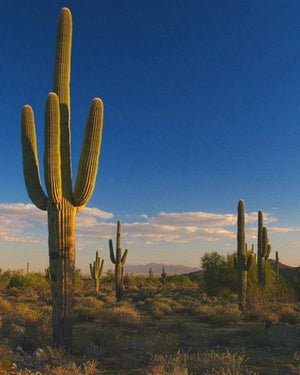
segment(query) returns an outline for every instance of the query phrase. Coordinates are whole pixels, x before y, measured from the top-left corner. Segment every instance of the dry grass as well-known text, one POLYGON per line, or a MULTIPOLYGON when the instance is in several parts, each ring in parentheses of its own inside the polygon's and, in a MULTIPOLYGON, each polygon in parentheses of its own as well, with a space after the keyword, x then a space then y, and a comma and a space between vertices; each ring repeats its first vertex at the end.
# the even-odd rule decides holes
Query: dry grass
POLYGON ((254 375, 256 374, 245 367, 246 361, 245 355, 236 353, 231 353, 227 351, 223 353, 219 353, 215 351, 209 351, 211 352, 192 354, 178 352, 175 356, 165 355, 154 355, 152 358, 148 375, 187 375, 191 374, 204 375, 254 375))
POLYGON ((89 361, 85 363, 84 362, 81 366, 77 366, 75 362, 71 362, 67 364, 63 365, 55 366, 46 366, 42 372, 46 375, 99 375, 103 373, 98 369, 98 362, 94 361, 89 361))

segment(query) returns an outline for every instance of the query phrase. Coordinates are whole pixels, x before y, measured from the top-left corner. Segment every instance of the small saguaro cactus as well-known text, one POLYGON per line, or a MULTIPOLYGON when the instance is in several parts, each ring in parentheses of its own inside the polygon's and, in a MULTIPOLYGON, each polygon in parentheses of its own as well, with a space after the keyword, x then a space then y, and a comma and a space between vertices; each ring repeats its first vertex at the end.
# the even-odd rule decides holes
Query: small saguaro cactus
POLYGON ((167 272, 166 273, 164 265, 162 270, 161 277, 161 281, 164 286, 166 284, 167 272))
POLYGON ((95 288, 97 293, 99 292, 100 286, 100 281, 102 276, 104 261, 104 259, 101 260, 101 262, 100 262, 100 258, 98 255, 98 251, 96 251, 95 261, 94 262, 89 264, 90 268, 90 272, 91 276, 94 281, 95 288))
POLYGON ((29 272, 29 262, 27 262, 26 273, 28 276, 29 272))
POLYGON ((268 242, 267 228, 263 226, 263 213, 260 209, 260 211, 258 211, 258 224, 257 247, 257 274, 259 285, 262 287, 264 287, 266 283, 266 276, 265 263, 269 256, 271 250, 271 246, 268 242))
POLYGON ((152 267, 149 268, 148 276, 149 278, 153 278, 153 274, 154 275, 152 267))
POLYGON ((275 279, 276 283, 278 282, 279 278, 279 256, 278 251, 276 251, 275 256, 275 279))
POLYGON ((271 251, 271 246, 269 243, 268 235, 266 227, 263 227, 262 234, 262 244, 260 256, 260 266, 258 269, 260 284, 263 288, 266 284, 266 262, 268 258, 271 251))
POLYGON ((93 192, 97 173, 102 131, 103 105, 99 98, 95 98, 92 102, 88 116, 74 190, 72 186, 70 124, 70 78, 72 27, 72 17, 69 8, 62 8, 58 22, 56 51, 53 86, 53 91, 48 95, 45 112, 44 163, 46 194, 41 186, 38 159, 33 109, 28 105, 24 105, 22 113, 22 133, 23 167, 25 182, 29 196, 35 205, 48 213, 49 252, 53 313, 52 318, 53 326, 53 340, 55 346, 63 346, 69 350, 72 345, 74 281, 75 261, 75 214, 86 205, 93 192))
POLYGON ((247 246, 245 240, 245 210, 244 201, 240 200, 238 204, 237 227, 237 255, 235 255, 234 260, 235 268, 237 273, 238 291, 238 300, 239 308, 243 313, 246 308, 247 284, 248 272, 252 266, 254 259, 253 254, 247 254, 247 246))
POLYGON ((122 256, 121 241, 121 221, 119 220, 118 219, 117 226, 116 250, 116 257, 114 254, 113 244, 112 239, 109 240, 110 258, 113 264, 115 264, 115 288, 116 298, 118 302, 122 299, 123 289, 123 271, 127 256, 128 252, 128 249, 125 250, 123 255, 122 256))

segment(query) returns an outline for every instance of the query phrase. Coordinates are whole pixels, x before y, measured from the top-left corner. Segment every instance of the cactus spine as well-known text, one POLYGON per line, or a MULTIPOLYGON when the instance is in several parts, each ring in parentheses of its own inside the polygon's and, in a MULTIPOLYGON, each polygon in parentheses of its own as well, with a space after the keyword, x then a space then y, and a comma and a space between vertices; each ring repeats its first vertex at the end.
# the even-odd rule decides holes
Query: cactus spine
POLYGON ((115 288, 116 298, 118 302, 122 299, 123 289, 123 271, 127 256, 128 252, 128 249, 125 250, 123 255, 122 256, 121 241, 121 221, 119 220, 118 219, 117 226, 116 250, 116 257, 114 254, 113 243, 111 239, 109 241, 110 254, 110 258, 113 264, 115 264, 115 288))
POLYGON ((103 105, 100 99, 96 98, 92 101, 86 126, 74 191, 72 188, 71 169, 70 128, 70 91, 69 86, 70 76, 72 26, 72 17, 69 9, 63 8, 60 14, 57 31, 57 37, 53 92, 49 94, 46 102, 45 119, 45 144, 44 159, 45 181, 47 196, 43 191, 40 181, 33 110, 29 105, 25 105, 22 112, 22 133, 23 167, 26 187, 30 198, 36 206, 48 213, 49 253, 53 310, 53 340, 55 345, 71 349, 72 341, 74 281, 75 259, 75 214, 86 205, 93 191, 97 173, 101 142, 103 111, 103 105))
POLYGON ((235 266, 237 274, 238 288, 238 300, 239 308, 243 313, 246 309, 247 285, 247 279, 248 273, 253 263, 253 254, 247 255, 247 246, 245 240, 245 210, 244 201, 240 200, 238 204, 237 227, 237 254, 234 259, 235 266))
POLYGON ((98 255, 98 251, 96 251, 95 261, 93 261, 93 263, 89 265, 90 267, 90 272, 91 276, 94 281, 95 288, 97 293, 99 292, 100 286, 100 282, 102 275, 104 262, 103 258, 100 263, 100 258, 98 255))

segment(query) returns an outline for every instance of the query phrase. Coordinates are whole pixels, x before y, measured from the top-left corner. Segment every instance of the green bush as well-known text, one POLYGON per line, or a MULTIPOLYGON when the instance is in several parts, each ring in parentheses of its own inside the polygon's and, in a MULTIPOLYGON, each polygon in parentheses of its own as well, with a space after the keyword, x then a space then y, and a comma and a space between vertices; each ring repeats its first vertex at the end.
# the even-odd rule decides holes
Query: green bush
POLYGON ((202 305, 198 307, 198 318, 201 322, 205 322, 215 326, 220 327, 226 326, 232 323, 235 323, 241 320, 241 315, 239 310, 237 306, 228 304, 229 305, 202 305))
POLYGON ((75 300, 75 304, 74 311, 75 319, 79 321, 91 321, 95 320, 100 319, 100 316, 103 311, 103 307, 104 303, 95 297, 90 296, 88 297, 82 297, 79 299, 75 300))
POLYGON ((135 307, 129 304, 122 304, 120 305, 115 307, 110 310, 104 311, 106 312, 102 314, 102 317, 106 324, 108 324, 115 327, 133 327, 139 324, 141 319, 141 317, 139 313, 135 308, 135 307))
POLYGON ((18 272, 10 277, 7 287, 7 292, 12 295, 19 296, 28 296, 35 299, 41 298, 47 302, 50 298, 50 287, 49 283, 41 273, 31 273, 27 275, 23 275, 18 272))
POLYGON ((296 324, 300 322, 300 313, 295 310, 292 305, 283 305, 280 310, 279 313, 279 321, 291 324, 296 324))
POLYGON ((7 344, 2 342, 0 342, 0 373, 6 373, 6 369, 7 371, 11 365, 13 361, 13 354, 11 350, 7 344))

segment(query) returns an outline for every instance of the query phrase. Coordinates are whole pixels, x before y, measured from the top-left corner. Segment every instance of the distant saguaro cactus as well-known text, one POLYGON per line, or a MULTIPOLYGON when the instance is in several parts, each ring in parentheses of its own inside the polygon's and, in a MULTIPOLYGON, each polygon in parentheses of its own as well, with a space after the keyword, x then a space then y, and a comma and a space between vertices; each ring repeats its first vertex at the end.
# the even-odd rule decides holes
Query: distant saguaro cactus
POLYGON ((90 272, 91 276, 94 281, 95 288, 97 293, 99 292, 100 287, 100 283, 103 271, 104 260, 102 259, 100 263, 100 258, 98 255, 98 251, 96 251, 95 261, 94 262, 89 264, 90 268, 90 272))
POLYGON ((276 274, 275 279, 276 283, 278 282, 279 278, 279 256, 278 251, 276 251, 275 264, 275 276, 276 274))
POLYGON ((258 261, 258 277, 259 283, 263 288, 266 284, 266 262, 268 258, 271 251, 271 246, 269 243, 268 235, 266 226, 265 228, 264 226, 262 229, 262 244, 260 253, 258 253, 258 257, 261 261, 258 261))
POLYGON ((149 278, 153 278, 154 274, 152 267, 150 267, 148 272, 148 276, 149 278))
POLYGON ((238 204, 237 229, 237 255, 235 255, 234 260, 235 268, 237 273, 238 289, 238 300, 239 308, 243 313, 246 308, 246 301, 247 283, 248 273, 253 263, 254 259, 253 254, 247 254, 247 247, 245 239, 245 210, 244 201, 240 200, 238 204))
POLYGON ((165 270, 165 269, 164 265, 162 270, 161 277, 161 281, 163 285, 166 285, 166 282, 167 274, 165 270))
POLYGON ((123 255, 122 256, 121 241, 121 221, 119 220, 118 219, 117 226, 116 250, 116 257, 114 254, 113 243, 111 239, 109 240, 110 258, 113 264, 115 264, 115 284, 116 298, 118 302, 122 299, 123 289, 123 271, 127 256, 128 252, 128 249, 125 250, 123 255))
POLYGON ((70 73, 71 57, 72 17, 69 9, 63 8, 60 14, 57 31, 57 37, 53 92, 49 94, 46 102, 45 119, 44 165, 47 196, 43 191, 40 180, 33 110, 29 105, 25 105, 22 112, 22 133, 23 167, 26 186, 30 198, 38 208, 48 212, 49 250, 53 312, 53 341, 56 346, 63 346, 69 350, 72 345, 73 307, 75 256, 75 214, 86 205, 94 189, 98 165, 101 141, 103 112, 103 105, 100 99, 96 98, 92 101, 86 126, 74 191, 72 187, 71 170, 70 124, 70 73))
POLYGON ((263 266, 262 247, 262 243, 263 223, 263 213, 260 209, 258 212, 258 223, 257 242, 257 275, 259 284, 262 285, 263 281, 263 266))

